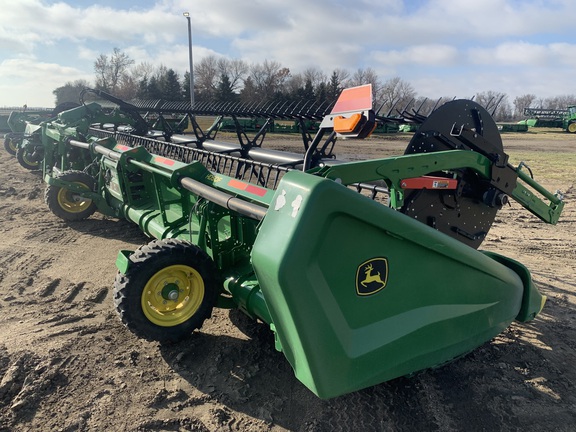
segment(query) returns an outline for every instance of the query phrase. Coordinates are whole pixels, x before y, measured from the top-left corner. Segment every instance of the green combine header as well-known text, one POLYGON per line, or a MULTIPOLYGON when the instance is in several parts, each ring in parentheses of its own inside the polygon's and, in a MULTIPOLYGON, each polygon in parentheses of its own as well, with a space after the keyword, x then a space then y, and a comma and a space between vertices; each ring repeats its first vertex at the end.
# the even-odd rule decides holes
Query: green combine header
POLYGON ((569 133, 576 133, 576 106, 572 105, 564 109, 554 109, 534 108, 528 107, 524 109, 524 115, 529 118, 518 123, 520 123, 532 127, 554 127, 561 128, 569 133))
POLYGON ((560 193, 549 193, 519 167, 509 165, 497 126, 486 110, 472 101, 458 100, 447 103, 424 118, 402 156, 354 162, 339 161, 332 152, 337 138, 360 139, 368 137, 381 120, 373 112, 370 85, 345 90, 320 124, 320 129, 301 155, 236 144, 194 140, 185 145, 115 132, 86 140, 66 139, 63 149, 77 149, 90 155, 87 167, 64 171, 45 168, 46 198, 51 211, 65 220, 85 219, 95 211, 131 221, 154 240, 134 251, 120 251, 116 261, 118 272, 114 285, 114 305, 122 322, 138 337, 164 343, 183 340, 199 329, 215 307, 238 308, 248 316, 267 324, 275 336, 276 348, 283 353, 300 381, 321 398, 330 398, 448 362, 484 344, 515 321, 531 321, 542 309, 545 299, 533 285, 529 271, 521 263, 495 253, 478 250, 502 206, 513 199, 546 223, 556 223, 564 206, 560 193))

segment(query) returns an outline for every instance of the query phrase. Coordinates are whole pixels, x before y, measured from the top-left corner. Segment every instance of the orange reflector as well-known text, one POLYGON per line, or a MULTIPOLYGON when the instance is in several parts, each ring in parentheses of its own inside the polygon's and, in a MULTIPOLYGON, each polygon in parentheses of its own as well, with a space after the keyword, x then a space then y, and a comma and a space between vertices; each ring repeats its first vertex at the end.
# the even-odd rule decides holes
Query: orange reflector
POLYGON ((349 133, 354 132, 362 118, 362 114, 357 113, 346 119, 344 116, 338 116, 334 118, 334 130, 339 133, 349 133))
POLYGON ((349 88, 343 90, 331 112, 333 114, 334 114, 352 111, 363 111, 372 109, 372 88, 371 83, 357 87, 349 88))
POLYGON ((441 189, 452 190, 457 188, 458 183, 456 179, 445 178, 443 177, 424 176, 422 177, 403 179, 401 182, 401 187, 404 189, 441 189))

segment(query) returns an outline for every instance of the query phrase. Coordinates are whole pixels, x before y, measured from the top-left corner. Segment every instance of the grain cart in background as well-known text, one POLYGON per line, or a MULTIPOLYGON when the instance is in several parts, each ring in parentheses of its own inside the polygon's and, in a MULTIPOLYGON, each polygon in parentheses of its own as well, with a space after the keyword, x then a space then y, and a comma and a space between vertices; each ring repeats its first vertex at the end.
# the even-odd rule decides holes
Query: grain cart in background
POLYGON ((561 196, 547 191, 521 169, 509 165, 496 125, 487 111, 472 101, 458 100, 443 105, 424 120, 402 156, 348 163, 318 156, 317 149, 333 146, 336 137, 365 138, 376 125, 369 86, 345 90, 303 156, 253 150, 251 159, 206 151, 192 155, 191 150, 168 143, 153 154, 142 146, 132 148, 115 142, 112 137, 89 143, 73 140, 69 143, 102 155, 97 186, 90 191, 72 183, 58 185, 94 202, 99 210, 108 210, 135 223, 154 240, 135 251, 120 251, 116 263, 119 269, 114 286, 114 305, 124 324, 138 337, 161 342, 180 341, 202 326, 214 307, 235 308, 269 325, 275 336, 276 348, 285 355, 299 380, 321 398, 330 398, 447 362, 490 340, 514 321, 530 321, 541 311, 545 299, 532 284, 530 273, 522 264, 501 255, 477 250, 502 206, 512 198, 546 223, 556 223, 564 206, 561 196), (377 200, 383 191, 388 194, 387 200, 377 200))

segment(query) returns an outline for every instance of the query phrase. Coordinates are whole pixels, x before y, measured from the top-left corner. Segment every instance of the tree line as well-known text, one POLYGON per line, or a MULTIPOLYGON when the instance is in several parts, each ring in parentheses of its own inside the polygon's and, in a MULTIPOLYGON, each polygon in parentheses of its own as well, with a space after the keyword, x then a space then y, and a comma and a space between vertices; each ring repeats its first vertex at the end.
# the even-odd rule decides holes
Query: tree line
MULTIPOLYGON (((418 95, 412 85, 399 77, 382 80, 372 68, 365 68, 350 72, 344 69, 336 69, 327 74, 315 66, 298 73, 292 73, 289 68, 276 61, 265 60, 261 63, 251 63, 238 59, 225 59, 213 55, 203 58, 194 65, 194 101, 258 103, 277 101, 314 100, 320 103, 333 102, 343 88, 372 83, 374 101, 381 114, 393 115, 403 108, 418 109, 425 113, 437 104, 453 99, 454 95, 432 100, 418 95)), ((163 65, 155 66, 145 61, 138 64, 117 47, 110 55, 100 54, 94 63, 94 85, 83 79, 67 83, 53 91, 57 104, 64 102, 78 102, 80 91, 87 87, 102 90, 124 100, 141 99, 160 99, 168 101, 190 101, 189 71, 180 77, 174 70, 163 65)), ((576 95, 567 95, 543 99, 531 94, 519 95, 511 103, 507 94, 493 91, 487 91, 474 94, 474 99, 489 110, 497 121, 512 121, 523 119, 524 107, 537 107, 553 109, 563 109, 570 105, 576 105, 576 95)))

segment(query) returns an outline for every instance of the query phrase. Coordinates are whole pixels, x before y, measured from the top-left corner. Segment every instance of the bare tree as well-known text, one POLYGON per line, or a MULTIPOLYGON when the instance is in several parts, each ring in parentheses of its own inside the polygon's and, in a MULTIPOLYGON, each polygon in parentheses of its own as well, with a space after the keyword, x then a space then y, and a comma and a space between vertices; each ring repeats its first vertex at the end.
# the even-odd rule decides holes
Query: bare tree
POLYGON ((116 96, 121 99, 125 100, 129 100, 134 98, 138 95, 139 89, 139 81, 131 74, 126 73, 122 76, 120 84, 117 86, 117 90, 112 93, 116 96))
POLYGON ((532 105, 536 99, 536 96, 532 94, 527 94, 520 96, 516 97, 513 102, 514 108, 514 116, 517 120, 524 116, 524 109, 532 106, 532 105))
POLYGON ((220 74, 219 67, 219 61, 217 57, 213 55, 203 58, 194 65, 194 89, 199 98, 205 100, 210 100, 214 98, 216 91, 220 74))
POLYGON ((286 81, 284 85, 285 92, 289 95, 296 95, 300 89, 302 89, 305 85, 305 79, 302 73, 297 73, 290 76, 286 81))
POLYGON ((120 88, 117 93, 117 96, 123 99, 128 100, 138 97, 147 96, 150 79, 154 76, 156 68, 150 62, 141 62, 130 69, 130 71, 123 76, 120 88))
POLYGON ((284 90, 284 85, 290 75, 290 69, 283 67, 278 61, 273 61, 265 60, 263 64, 254 64, 250 69, 250 77, 257 91, 258 96, 262 101, 271 100, 276 95, 284 90))
POLYGON ((304 70, 302 74, 304 79, 304 82, 309 81, 316 90, 320 84, 326 82, 327 78, 326 74, 319 69, 315 67, 311 67, 304 70))
POLYGON ((541 103, 541 108, 552 109, 567 109, 565 108, 572 105, 576 105, 576 96, 572 95, 563 95, 544 99, 541 103))
POLYGON ((222 58, 218 60, 219 77, 227 76, 228 77, 230 88, 236 93, 240 88, 249 71, 249 67, 247 63, 240 59, 236 59, 230 60, 228 59, 222 58))
POLYGON ((378 101, 378 95, 380 94, 382 86, 381 82, 376 72, 371 68, 364 69, 358 69, 346 83, 346 87, 361 86, 359 85, 372 84, 372 92, 374 101, 378 101))
POLYGON ((65 102, 72 102, 79 103, 79 98, 81 91, 92 86, 90 84, 87 80, 77 80, 73 82, 68 82, 62 86, 57 88, 51 92, 56 96, 55 106, 65 102))
POLYGON ((488 91, 484 92, 478 93, 475 96, 475 101, 482 106, 493 116, 496 121, 508 121, 512 119, 512 110, 508 101, 508 96, 504 93, 493 91, 488 91))
POLYGON ((431 114, 435 110, 444 104, 455 99, 452 97, 446 96, 438 98, 433 99, 421 96, 412 99, 404 104, 403 102, 398 104, 392 112, 392 116, 393 115, 404 110, 413 113, 418 113, 422 115, 427 116, 431 114))
POLYGON ((381 112, 390 112, 390 111, 406 109, 416 98, 416 93, 412 85, 398 77, 395 77, 388 80, 383 84, 379 93, 377 96, 376 103, 378 108, 382 106, 381 112))
POLYGON ((100 54, 94 64, 94 68, 96 76, 96 88, 103 90, 112 94, 116 94, 123 81, 128 73, 129 68, 134 64, 134 60, 117 48, 115 48, 109 58, 106 54, 100 54))
POLYGON ((137 81, 147 80, 154 74, 155 68, 151 63, 147 62, 141 62, 135 66, 131 69, 130 74, 133 79, 137 81))
POLYGON ((494 116, 495 121, 501 121, 508 122, 514 120, 513 110, 508 98, 508 97, 505 93, 504 96, 501 100, 499 104, 495 109, 494 116))

